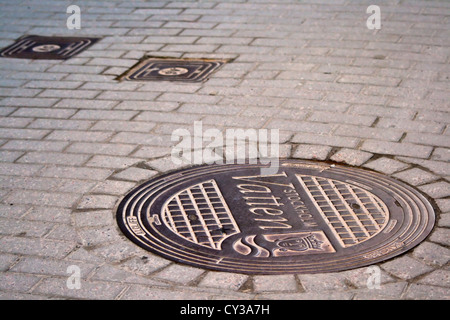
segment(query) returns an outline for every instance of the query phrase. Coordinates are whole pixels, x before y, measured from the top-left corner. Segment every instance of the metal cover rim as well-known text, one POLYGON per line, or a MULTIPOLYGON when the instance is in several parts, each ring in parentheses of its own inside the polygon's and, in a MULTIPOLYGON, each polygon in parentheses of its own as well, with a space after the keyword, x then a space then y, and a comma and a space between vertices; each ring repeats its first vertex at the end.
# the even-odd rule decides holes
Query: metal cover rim
MULTIPOLYGON (((274 250, 281 256, 273 257, 243 257, 241 253, 237 255, 229 255, 230 248, 225 248, 224 252, 209 249, 197 244, 192 246, 191 239, 171 236, 172 230, 167 230, 170 223, 162 222, 162 202, 167 202, 174 190, 184 190, 187 185, 193 185, 199 181, 209 181, 211 177, 219 181, 216 185, 218 191, 222 190, 225 202, 231 201, 229 192, 225 190, 221 177, 231 170, 234 174, 251 171, 257 172, 263 165, 205 165, 180 170, 154 178, 132 190, 118 205, 116 218, 122 232, 132 241, 144 249, 174 261, 205 269, 250 274, 270 274, 319 273, 346 270, 369 265, 386 260, 410 250, 426 238, 433 228, 435 219, 433 207, 420 192, 406 184, 384 175, 363 169, 338 165, 331 166, 326 163, 295 160, 280 160, 280 172, 293 172, 300 170, 317 175, 322 179, 348 176, 352 185, 365 190, 380 188, 373 193, 381 196, 382 201, 389 202, 390 215, 399 218, 395 224, 388 221, 383 229, 388 236, 380 237, 381 231, 375 236, 355 245, 351 248, 338 248, 338 241, 344 246, 343 240, 332 239, 333 235, 338 238, 337 226, 333 232, 331 219, 322 213, 321 227, 287 233, 293 234, 302 239, 303 246, 308 243, 311 254, 307 255, 300 251, 286 257, 279 247, 274 250), (321 244, 323 250, 328 252, 314 252, 316 243, 321 244)), ((288 245, 291 238, 285 237, 281 229, 277 232, 272 232, 288 245)), ((240 243, 251 247, 253 243, 247 238, 240 243)), ((235 250, 242 248, 234 242, 235 250)), ((271 241, 268 234, 261 235, 271 241)), ((241 234, 234 232, 230 238, 241 234)), ((279 239, 273 243, 281 244, 279 239)), ((237 230, 241 224, 236 223, 237 230)), ((292 252, 289 246, 287 252, 292 252)))

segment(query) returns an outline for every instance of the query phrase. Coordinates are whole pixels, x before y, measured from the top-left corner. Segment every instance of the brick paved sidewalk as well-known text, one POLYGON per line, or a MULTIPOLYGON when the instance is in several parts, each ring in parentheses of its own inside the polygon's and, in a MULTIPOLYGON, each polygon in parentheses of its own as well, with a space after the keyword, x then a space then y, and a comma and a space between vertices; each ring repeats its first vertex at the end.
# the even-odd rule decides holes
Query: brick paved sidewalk
POLYGON ((0 299, 88 298, 95 299, 449 299, 450 153, 449 59, 450 5, 448 1, 253 0, 115 1, 75 1, 81 7, 81 30, 68 30, 66 9, 73 1, 14 1, 0 0, 0 48, 5 47, 23 35, 93 36, 103 38, 87 50, 68 60, 29 60, 0 58, 0 299), (114 219, 114 208, 127 191, 149 177, 177 168, 170 160, 172 132, 179 127, 191 130, 196 120, 201 120, 205 128, 280 128, 282 156, 304 159, 330 160, 368 168, 390 175, 415 186, 433 199, 437 213, 436 226, 427 240, 408 253, 377 266, 381 268, 381 289, 367 289, 367 268, 329 274, 307 275, 258 276, 213 272, 177 264, 140 249, 121 234, 114 219), (119 82, 114 80, 145 55, 175 57, 235 59, 202 83, 186 84, 168 82, 119 82), (381 30, 368 30, 366 8, 373 3, 381 7, 381 30), (74 265, 82 272, 80 289, 68 289, 68 267, 74 265))

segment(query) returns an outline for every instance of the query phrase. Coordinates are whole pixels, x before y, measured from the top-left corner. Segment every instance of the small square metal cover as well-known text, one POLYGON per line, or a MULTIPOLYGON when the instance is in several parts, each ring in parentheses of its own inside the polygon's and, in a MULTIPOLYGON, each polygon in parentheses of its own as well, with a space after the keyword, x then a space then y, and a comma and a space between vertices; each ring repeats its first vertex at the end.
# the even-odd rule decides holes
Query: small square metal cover
POLYGON ((200 82, 206 80, 209 75, 223 65, 228 60, 198 59, 183 59, 161 58, 153 58, 146 58, 133 67, 118 79, 152 81, 173 81, 196 82, 200 82))
POLYGON ((86 49, 99 40, 99 38, 77 37, 50 37, 44 36, 30 35, 19 38, 16 42, 0 51, 0 56, 10 58, 33 59, 60 60, 68 59, 86 49))

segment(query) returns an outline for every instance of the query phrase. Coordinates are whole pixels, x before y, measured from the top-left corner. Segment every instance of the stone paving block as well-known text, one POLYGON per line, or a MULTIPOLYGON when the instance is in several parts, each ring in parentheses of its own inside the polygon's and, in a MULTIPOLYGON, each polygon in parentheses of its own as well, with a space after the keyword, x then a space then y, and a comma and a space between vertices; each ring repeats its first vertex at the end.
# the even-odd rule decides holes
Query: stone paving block
MULTIPOLYGON (((23 217, 23 219, 34 221, 45 221, 57 223, 71 223, 70 217, 71 209, 66 208, 50 207, 42 207, 36 206, 28 209, 23 217)), ((14 207, 17 213, 16 218, 20 217, 20 213, 21 207, 15 205, 14 207)), ((27 208, 26 206, 21 208, 27 208)))
POLYGON ((440 245, 428 242, 424 242, 417 247, 413 251, 413 255, 415 258, 423 260, 424 262, 436 265, 443 265, 447 263, 450 259, 450 250, 440 245))
POLYGON ((134 149, 135 151, 136 146, 128 144, 112 143, 101 143, 79 142, 75 142, 70 145, 65 151, 72 153, 91 154, 98 154, 124 156, 130 154, 134 149))
POLYGON ((47 164, 76 165, 80 165, 84 163, 88 160, 89 156, 84 155, 70 154, 49 152, 43 153, 45 152, 29 152, 20 158, 17 162, 22 163, 32 163, 47 164))
POLYGON ((374 116, 352 115, 319 111, 318 111, 313 113, 311 117, 308 118, 308 120, 313 121, 328 123, 330 122, 335 123, 335 122, 349 124, 358 125, 369 126, 375 121, 376 117, 374 116))
POLYGON ((345 276, 339 273, 333 274, 329 274, 297 275, 303 288, 307 293, 321 293, 325 291, 343 291, 350 288, 345 276))
POLYGON ((435 286, 439 286, 450 287, 450 274, 448 270, 439 270, 432 272, 423 277, 418 280, 418 283, 423 284, 425 284, 435 286))
POLYGON ((344 147, 353 148, 357 146, 359 139, 350 137, 342 137, 334 135, 323 135, 317 134, 301 133, 296 135, 290 140, 294 143, 309 144, 316 144, 328 146, 344 147))
POLYGON ((129 120, 138 113, 134 111, 104 110, 79 110, 71 119, 75 119, 98 120, 129 120))
POLYGON ((402 295, 406 288, 408 284, 407 282, 398 282, 396 283, 390 283, 381 285, 379 289, 373 288, 375 289, 363 289, 351 291, 354 293, 353 300, 397 300, 402 299, 402 295))
MULTIPOLYGON (((53 119, 35 119, 32 123, 28 125, 28 128, 43 129, 52 129, 73 130, 85 130, 91 127, 94 123, 93 121, 77 120, 53 119)), ((21 119, 27 119, 26 117, 21 119)))
POLYGON ((152 285, 156 285, 160 287, 164 286, 168 286, 166 283, 152 279, 147 278, 139 276, 137 276, 132 273, 115 268, 111 266, 103 266, 97 269, 95 273, 91 278, 94 281, 116 282, 122 284, 126 283, 127 284, 140 284, 149 286, 152 285))
POLYGON ((405 280, 409 280, 431 271, 434 269, 421 262, 407 256, 403 256, 386 263, 382 264, 381 267, 388 272, 393 275, 400 278, 405 280))
POLYGON ((14 255, 10 254, 0 254, 0 271, 3 272, 8 270, 13 264, 13 263, 19 259, 19 256, 14 255))
POLYGON ((69 289, 67 286, 67 277, 62 278, 48 278, 41 282, 37 287, 33 289, 33 294, 41 294, 58 297, 79 299, 108 300, 112 300, 124 290, 126 286, 122 284, 108 282, 92 281, 81 280, 80 285, 80 289, 69 289))
POLYGON ((411 284, 406 293, 404 297, 407 299, 424 300, 448 300, 450 297, 449 289, 437 286, 432 286, 420 284, 411 284))
POLYGON ((265 275, 267 276, 254 276, 253 280, 254 290, 255 292, 276 291, 297 291, 297 282, 294 275, 271 276, 265 275))
POLYGON ((106 194, 119 195, 125 194, 128 191, 135 186, 135 184, 130 182, 120 181, 106 180, 108 181, 101 182, 96 185, 92 190, 92 193, 106 194))
POLYGON ((41 172, 40 175, 45 177, 64 178, 80 179, 91 180, 103 180, 112 174, 113 171, 109 169, 92 168, 74 167, 61 167, 55 166, 53 167, 49 167, 41 172))
POLYGON ((448 229, 444 228, 435 228, 429 238, 430 241, 436 243, 440 244, 444 246, 449 246, 450 244, 450 232, 448 229))
POLYGON ((145 159, 156 158, 166 156, 170 154, 172 149, 168 147, 150 146, 143 146, 133 153, 133 156, 141 158, 147 158, 145 159))
POLYGON ((139 162, 143 161, 143 159, 135 158, 124 157, 120 157, 101 155, 96 155, 88 161, 86 165, 89 167, 111 168, 114 169, 123 169, 131 166, 139 162))
POLYGON ((450 214, 448 213, 443 213, 445 214, 441 214, 438 221, 438 226, 443 227, 449 227, 450 225, 450 214))
POLYGON ((113 216, 111 210, 98 210, 96 209, 92 211, 82 211, 76 212, 72 214, 74 222, 76 226, 81 228, 86 227, 97 227, 101 226, 112 225, 114 221, 113 216))
POLYGON ((16 204, 27 204, 41 206, 49 206, 64 207, 69 208, 79 199, 79 195, 71 193, 63 193, 47 192, 24 190, 17 190, 10 193, 4 200, 6 202, 16 204))
POLYGON ((366 140, 363 144, 361 148, 362 150, 367 151, 374 153, 378 153, 382 154, 393 155, 407 156, 421 158, 428 158, 432 151, 432 147, 408 143, 403 143, 382 141, 370 140, 366 140))
POLYGON ((90 130, 109 131, 121 131, 142 132, 148 132, 155 127, 155 123, 148 122, 128 121, 98 121, 90 130))
POLYGON ((24 152, 16 151, 8 151, 4 150, 6 151, 0 151, 0 161, 3 162, 13 162, 24 154, 24 152))
POLYGON ((55 226, 52 224, 47 222, 27 221, 23 221, 16 219, 8 219, 0 218, 0 234, 4 235, 17 236, 22 236, 35 237, 37 238, 42 237, 48 233, 55 226))
POLYGON ((449 161, 450 163, 450 149, 442 148, 435 148, 433 153, 432 158, 433 160, 444 161, 449 161))
POLYGON ((118 199, 114 196, 104 195, 85 195, 81 200, 77 207, 79 209, 106 209, 113 208, 115 204, 118 199))
POLYGON ((355 166, 360 166, 370 159, 373 155, 373 154, 366 152, 350 149, 341 149, 330 158, 332 160, 338 162, 343 162, 350 165, 355 166))
POLYGON ((406 131, 407 133, 412 131, 417 132, 440 133, 442 132, 445 126, 442 124, 437 122, 423 121, 418 121, 416 120, 412 121, 404 120, 400 121, 393 119, 386 118, 382 118, 377 124, 376 126, 382 128, 393 128, 406 131))
POLYGON ((5 273, 0 273, 0 290, 4 291, 15 292, 22 292, 24 293, 28 291, 36 284, 40 281, 41 277, 32 275, 23 274, 7 272, 5 273))
POLYGON ((93 227, 86 229, 80 229, 78 232, 82 240, 82 245, 89 247, 95 246, 99 246, 106 243, 110 243, 121 240, 121 236, 116 229, 115 226, 110 225, 106 226, 93 227))
POLYGON ((1 252, 16 254, 33 255, 44 257, 52 257, 60 259, 67 255, 76 245, 76 243, 70 242, 51 240, 34 238, 16 237, 8 237, 0 238, 1 252))
POLYGON ((429 160, 419 159, 408 157, 396 157, 400 160, 409 163, 416 164, 429 170, 438 175, 442 175, 443 176, 447 175, 450 169, 450 164, 449 162, 437 161, 433 161, 429 160))
POLYGON ((435 175, 418 168, 414 168, 407 170, 394 174, 393 176, 412 185, 420 185, 437 180, 439 177, 435 175))
POLYGON ((131 181, 138 181, 148 179, 157 174, 157 171, 138 168, 133 167, 124 170, 114 175, 113 178, 131 181))
POLYGON ((437 199, 439 200, 435 200, 435 201, 439 208, 442 212, 446 212, 450 211, 450 199, 437 199))
POLYGON ((449 196, 450 196, 450 184, 446 182, 442 181, 438 182, 437 182, 421 186, 421 187, 418 188, 433 198, 443 198, 449 196))
MULTIPOLYGON (((55 276, 68 277, 72 274, 67 272, 69 266, 74 265, 74 263, 69 261, 64 261, 52 259, 47 259, 35 257, 24 257, 10 270, 13 272, 38 275, 46 275, 55 276)), ((80 268, 80 274, 81 278, 85 279, 89 274, 96 266, 92 264, 84 262, 83 263, 77 262, 76 266, 80 268)))
MULTIPOLYGON (((90 97, 85 96, 77 90, 74 90, 74 97, 79 99, 70 99, 70 96, 63 99, 54 105, 54 108, 75 109, 92 109, 109 110, 113 108, 114 106, 118 104, 118 101, 110 100, 98 100, 97 98, 94 100, 88 98, 90 97)), ((101 91, 96 92, 99 93, 101 91)))
POLYGON ((32 108, 22 107, 13 113, 13 116, 19 117, 40 118, 48 118, 67 119, 76 113, 76 109, 62 109, 42 108, 33 106, 32 108))
POLYGON ((331 151, 331 147, 325 146, 321 146, 309 145, 303 144, 305 145, 298 145, 294 150, 294 152, 292 156, 295 158, 306 159, 310 159, 325 160, 330 152, 331 151))
POLYGON ((415 133, 411 132, 406 135, 405 141, 415 143, 426 145, 445 147, 450 148, 450 140, 448 136, 435 134, 415 133))
POLYGON ((193 281, 199 277, 199 276, 205 272, 203 269, 195 268, 181 265, 177 264, 172 264, 156 274, 155 273, 155 278, 172 282, 180 283, 185 285, 193 281))
POLYGON ((231 290, 238 290, 245 282, 248 278, 247 275, 231 273, 221 272, 208 272, 204 278, 203 278, 199 284, 200 287, 211 287, 224 289, 231 290))

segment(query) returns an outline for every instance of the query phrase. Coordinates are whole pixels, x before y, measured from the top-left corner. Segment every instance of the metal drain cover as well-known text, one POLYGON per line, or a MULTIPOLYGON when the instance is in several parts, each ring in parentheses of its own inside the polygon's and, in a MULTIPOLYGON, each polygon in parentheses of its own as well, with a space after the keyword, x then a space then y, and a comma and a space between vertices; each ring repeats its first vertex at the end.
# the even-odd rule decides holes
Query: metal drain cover
POLYGON ((120 203, 117 213, 117 220, 121 229, 127 237, 143 248, 172 260, 194 266, 213 270, 253 274, 313 273, 339 271, 373 264, 401 254, 421 242, 431 230, 434 224, 434 211, 429 202, 413 188, 386 176, 365 170, 316 162, 282 160, 277 174, 261 176, 260 171, 261 165, 244 164, 199 166, 174 172, 151 180, 130 192, 120 203))
POLYGON ((100 39, 98 38, 76 37, 51 37, 31 35, 19 38, 16 42, 0 51, 0 56, 10 58, 35 59, 50 59, 63 60, 68 59, 73 56, 84 50, 100 39))
POLYGON ((151 81, 173 81, 196 82, 204 81, 211 73, 215 71, 223 64, 227 62, 226 60, 196 59, 179 59, 147 58, 133 67, 123 76, 118 79, 151 81))

